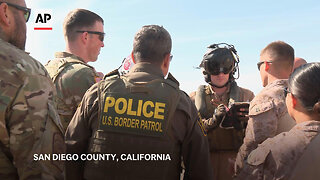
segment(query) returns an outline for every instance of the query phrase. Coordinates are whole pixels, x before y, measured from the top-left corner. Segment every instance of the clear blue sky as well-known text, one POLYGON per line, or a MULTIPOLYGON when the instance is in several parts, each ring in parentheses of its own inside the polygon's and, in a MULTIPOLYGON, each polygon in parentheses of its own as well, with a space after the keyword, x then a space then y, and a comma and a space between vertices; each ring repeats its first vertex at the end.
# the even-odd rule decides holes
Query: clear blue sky
POLYGON ((106 33, 105 42, 105 47, 101 49, 101 53, 97 61, 91 64, 99 71, 106 73, 120 66, 122 60, 129 55, 132 50, 132 43, 134 35, 143 25, 154 24, 162 25, 170 32, 173 42, 172 53, 174 57, 170 67, 170 72, 179 80, 181 89, 188 93, 197 89, 200 84, 205 84, 201 71, 193 68, 199 65, 207 46, 214 43, 225 42, 234 45, 240 57, 240 77, 237 81, 240 86, 250 89, 257 94, 262 88, 260 77, 256 64, 259 59, 260 50, 273 41, 282 40, 294 47, 296 56, 305 58, 309 62, 319 62, 320 38, 319 34, 320 28, 320 1, 277 0, 259 1, 241 1, 232 0, 226 1, 204 0, 164 0, 160 1, 148 0, 43 0, 26 0, 27 5, 34 11, 41 9, 52 9, 53 31, 34 31, 36 17, 33 12, 28 23, 27 42, 26 51, 30 51, 32 56, 44 64, 53 57, 56 51, 63 51, 65 47, 62 30, 62 25, 64 18, 68 12, 76 8, 84 8, 95 12, 101 16, 105 22, 104 29, 106 33))

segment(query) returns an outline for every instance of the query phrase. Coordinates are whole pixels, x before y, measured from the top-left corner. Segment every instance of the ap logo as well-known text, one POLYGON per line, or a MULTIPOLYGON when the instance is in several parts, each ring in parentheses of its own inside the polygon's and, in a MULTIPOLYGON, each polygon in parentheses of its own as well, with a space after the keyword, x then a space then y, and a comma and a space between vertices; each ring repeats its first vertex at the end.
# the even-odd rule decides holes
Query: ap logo
POLYGON ((52 23, 53 19, 52 14, 52 10, 50 9, 44 9, 38 10, 40 9, 36 10, 35 11, 35 17, 34 26, 34 30, 52 30, 52 23))

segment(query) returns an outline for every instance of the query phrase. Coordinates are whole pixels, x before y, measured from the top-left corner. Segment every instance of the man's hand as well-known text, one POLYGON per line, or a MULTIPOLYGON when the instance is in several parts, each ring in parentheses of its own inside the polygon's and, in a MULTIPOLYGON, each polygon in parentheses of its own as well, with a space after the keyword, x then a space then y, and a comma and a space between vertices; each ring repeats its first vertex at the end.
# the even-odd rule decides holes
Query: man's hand
POLYGON ((233 104, 230 108, 230 110, 229 110, 233 117, 239 119, 237 120, 242 121, 244 122, 248 121, 249 103, 247 102, 237 102, 233 104))
POLYGON ((211 124, 220 124, 221 122, 225 117, 227 113, 227 112, 226 108, 224 104, 220 104, 215 110, 215 114, 214 112, 212 120, 214 122, 211 124))
POLYGON ((247 122, 249 118, 248 119, 249 103, 247 102, 237 102, 231 105, 226 117, 226 120, 223 121, 221 125, 221 127, 227 128, 232 127, 233 127, 238 130, 245 128, 247 122))

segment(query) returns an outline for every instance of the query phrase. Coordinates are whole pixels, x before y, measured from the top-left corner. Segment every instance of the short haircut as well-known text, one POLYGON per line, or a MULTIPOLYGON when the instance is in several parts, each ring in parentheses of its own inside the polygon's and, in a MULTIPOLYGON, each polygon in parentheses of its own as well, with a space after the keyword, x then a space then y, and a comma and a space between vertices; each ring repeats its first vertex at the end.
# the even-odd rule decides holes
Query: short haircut
POLYGON ((155 25, 146 25, 148 26, 143 26, 136 34, 134 38, 133 47, 133 54, 136 62, 148 62, 157 64, 161 64, 163 60, 167 54, 171 53, 172 42, 171 37, 168 31, 161 26, 155 25))
POLYGON ((294 70, 294 72, 290 75, 288 87, 292 94, 294 96, 298 99, 299 99, 303 106, 309 111, 314 111, 320 114, 320 63, 308 63, 301 66, 294 70))
POLYGON ((274 42, 273 42, 268 45, 262 50, 260 55, 267 53, 271 56, 273 61, 281 61, 292 68, 293 67, 294 59, 294 49, 288 44, 282 41, 276 41, 274 42))
POLYGON ((18 4, 20 0, 3 0, 5 1, 1 1, 4 2, 13 3, 18 5, 18 4))
POLYGON ((102 18, 98 15, 95 13, 85 9, 76 9, 70 12, 69 12, 64 21, 63 26, 64 36, 70 41, 74 41, 76 37, 77 33, 76 31, 79 30, 85 30, 82 28, 88 27, 92 27, 97 21, 102 23, 103 24, 104 22, 102 18))

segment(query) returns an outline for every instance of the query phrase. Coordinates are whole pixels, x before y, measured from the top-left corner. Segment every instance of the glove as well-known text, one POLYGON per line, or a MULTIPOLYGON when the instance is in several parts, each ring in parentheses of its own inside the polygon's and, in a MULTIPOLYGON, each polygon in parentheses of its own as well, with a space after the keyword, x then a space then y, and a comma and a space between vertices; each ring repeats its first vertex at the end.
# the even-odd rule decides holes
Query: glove
POLYGON ((215 110, 215 114, 214 112, 212 119, 212 123, 213 125, 217 125, 221 123, 221 122, 226 116, 227 112, 226 108, 224 104, 220 104, 215 110))
POLYGON ((249 107, 249 103, 247 102, 237 102, 233 104, 232 104, 229 110, 227 115, 228 119, 231 119, 232 123, 232 125, 235 129, 240 130, 244 128, 243 124, 246 124, 249 118, 248 117, 249 107))
POLYGON ((249 103, 247 102, 234 102, 236 103, 232 104, 229 110, 229 113, 230 111, 232 117, 238 119, 240 121, 247 122, 249 118, 248 117, 249 107, 249 103))

